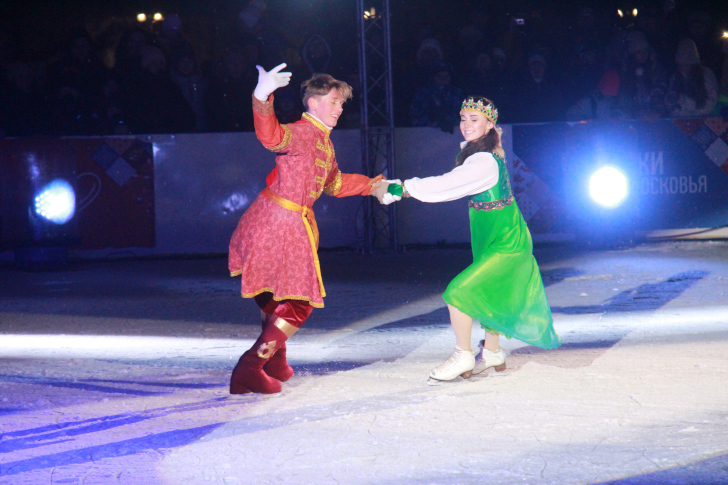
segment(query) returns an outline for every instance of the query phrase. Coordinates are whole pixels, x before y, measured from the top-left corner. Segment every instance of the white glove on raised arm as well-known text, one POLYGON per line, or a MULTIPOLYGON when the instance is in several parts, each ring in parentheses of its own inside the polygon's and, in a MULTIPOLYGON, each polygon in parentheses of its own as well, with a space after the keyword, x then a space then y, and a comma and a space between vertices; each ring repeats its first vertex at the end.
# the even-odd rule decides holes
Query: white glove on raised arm
POLYGON ((274 92, 277 88, 285 86, 289 84, 292 73, 290 72, 279 72, 286 67, 286 63, 283 63, 266 72, 260 65, 255 65, 259 73, 257 86, 254 91, 254 96, 261 101, 266 102, 270 94, 274 92))

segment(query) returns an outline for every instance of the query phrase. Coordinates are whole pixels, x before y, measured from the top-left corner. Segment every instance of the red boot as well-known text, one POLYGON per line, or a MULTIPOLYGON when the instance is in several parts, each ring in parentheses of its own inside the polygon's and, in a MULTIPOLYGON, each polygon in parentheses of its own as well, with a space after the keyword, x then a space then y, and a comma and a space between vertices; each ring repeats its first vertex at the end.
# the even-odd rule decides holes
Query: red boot
POLYGON ((287 363, 286 354, 286 348, 285 343, 268 361, 264 366, 265 373, 271 377, 281 382, 287 382, 294 374, 294 369, 287 363))
POLYGON ((274 325, 268 325, 252 347, 242 355, 232 372, 230 383, 230 394, 242 394, 250 392, 265 394, 272 394, 280 392, 282 388, 280 381, 271 377, 264 372, 263 368, 270 358, 285 342, 287 338, 286 334, 274 325))
MULTIPOLYGON (((293 368, 287 363, 286 354, 286 345, 284 342, 283 345, 278 349, 274 355, 269 358, 267 363, 265 363, 264 368, 265 373, 274 378, 282 382, 286 382, 293 376, 294 372, 293 368)), ((277 318, 273 315, 262 312, 262 327, 264 331, 277 318)))

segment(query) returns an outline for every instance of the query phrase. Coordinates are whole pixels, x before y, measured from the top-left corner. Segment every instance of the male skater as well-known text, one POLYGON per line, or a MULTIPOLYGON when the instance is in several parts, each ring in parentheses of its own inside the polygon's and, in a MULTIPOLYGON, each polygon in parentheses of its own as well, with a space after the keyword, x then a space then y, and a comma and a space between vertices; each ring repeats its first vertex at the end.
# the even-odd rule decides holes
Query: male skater
POLYGON ((302 84, 302 98, 307 111, 298 122, 281 126, 274 113, 272 92, 290 82, 291 72, 279 72, 286 66, 285 62, 267 72, 258 65, 259 77, 253 96, 253 112, 256 135, 264 146, 277 154, 275 168, 266 178, 267 186, 244 213, 231 239, 229 251, 229 268, 232 276, 242 275, 242 297, 253 298, 261 309, 263 331, 253 346, 241 356, 232 373, 230 387, 231 395, 252 392, 268 394, 281 392, 281 383, 293 377, 293 370, 286 361, 285 343, 302 325, 315 307, 322 308, 325 294, 318 257, 318 231, 312 207, 322 192, 338 197, 371 194, 373 183, 382 180, 381 175, 373 179, 357 174, 344 174, 339 171, 329 135, 342 113, 344 102, 352 97, 352 87, 326 74, 316 74, 302 84))

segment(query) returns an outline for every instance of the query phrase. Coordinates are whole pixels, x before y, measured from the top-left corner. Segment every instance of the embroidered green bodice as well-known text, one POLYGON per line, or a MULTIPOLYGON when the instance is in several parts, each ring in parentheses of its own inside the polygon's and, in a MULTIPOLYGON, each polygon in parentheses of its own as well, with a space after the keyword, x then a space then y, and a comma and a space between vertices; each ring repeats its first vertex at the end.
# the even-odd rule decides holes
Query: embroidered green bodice
POLYGON ((509 205, 514 201, 505 159, 495 153, 492 154, 498 165, 499 175, 497 184, 491 188, 478 194, 469 197, 469 206, 475 209, 488 211, 496 209, 501 209, 505 206, 509 205))

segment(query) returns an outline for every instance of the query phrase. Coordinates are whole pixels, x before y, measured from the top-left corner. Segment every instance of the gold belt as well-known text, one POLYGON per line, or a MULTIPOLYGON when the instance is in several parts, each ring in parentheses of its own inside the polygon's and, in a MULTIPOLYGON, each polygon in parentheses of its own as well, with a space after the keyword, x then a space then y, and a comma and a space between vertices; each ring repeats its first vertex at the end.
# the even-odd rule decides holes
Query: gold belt
POLYGON ((267 187, 264 191, 265 195, 280 206, 286 209, 302 213, 302 219, 307 232, 311 247, 316 271, 322 297, 326 296, 321 275, 320 264, 317 253, 319 238, 319 234, 313 210, 305 206, 300 205, 284 198, 274 193, 271 189, 267 187))

